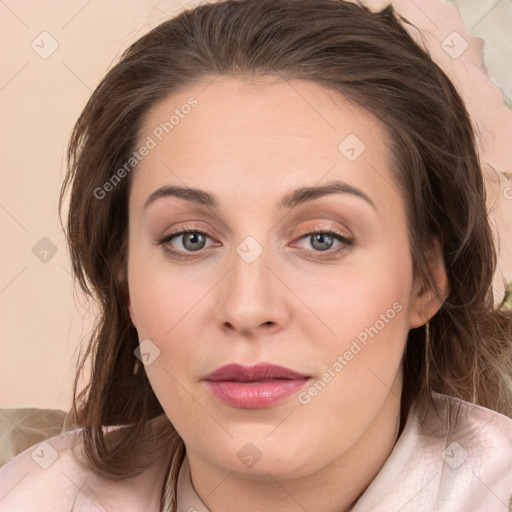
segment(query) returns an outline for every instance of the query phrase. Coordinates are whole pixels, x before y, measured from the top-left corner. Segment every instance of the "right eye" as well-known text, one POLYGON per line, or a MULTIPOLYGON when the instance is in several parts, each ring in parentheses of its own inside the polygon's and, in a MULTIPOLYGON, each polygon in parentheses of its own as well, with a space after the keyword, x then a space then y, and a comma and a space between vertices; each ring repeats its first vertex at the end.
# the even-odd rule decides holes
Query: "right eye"
POLYGON ((189 257, 185 254, 188 252, 192 253, 200 251, 204 249, 206 238, 210 238, 209 234, 197 229, 185 229, 169 234, 157 242, 163 247, 165 251, 177 257, 189 257), (170 244, 175 239, 180 239, 181 238, 180 247, 177 249, 170 244))

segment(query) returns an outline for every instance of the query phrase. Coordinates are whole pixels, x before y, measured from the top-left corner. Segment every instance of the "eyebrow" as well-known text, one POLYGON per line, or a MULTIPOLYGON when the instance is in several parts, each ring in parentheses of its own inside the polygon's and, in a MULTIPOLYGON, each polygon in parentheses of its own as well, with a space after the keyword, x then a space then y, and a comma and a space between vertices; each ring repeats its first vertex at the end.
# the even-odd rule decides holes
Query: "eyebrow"
MULTIPOLYGON (((349 194, 365 201, 375 210, 377 209, 375 204, 368 195, 361 190, 344 182, 336 180, 320 186, 302 187, 294 190, 286 194, 277 205, 278 210, 289 209, 324 196, 338 193, 349 194)), ((220 202, 217 196, 200 189, 187 187, 176 185, 168 185, 160 188, 151 193, 144 203, 144 209, 157 200, 166 197, 177 197, 209 208, 216 209, 220 208, 220 202)))

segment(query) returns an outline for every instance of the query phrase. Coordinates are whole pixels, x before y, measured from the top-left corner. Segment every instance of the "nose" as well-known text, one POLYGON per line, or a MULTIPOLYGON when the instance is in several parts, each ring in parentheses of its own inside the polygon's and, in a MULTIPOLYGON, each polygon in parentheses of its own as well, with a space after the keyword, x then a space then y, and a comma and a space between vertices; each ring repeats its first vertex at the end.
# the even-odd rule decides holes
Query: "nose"
POLYGON ((218 295, 219 302, 217 310, 220 324, 223 329, 235 331, 249 338, 261 331, 274 333, 284 328, 289 318, 290 313, 288 301, 290 292, 276 271, 269 267, 269 262, 265 250, 252 261, 241 256, 235 250, 231 263, 230 271, 219 284, 218 295))

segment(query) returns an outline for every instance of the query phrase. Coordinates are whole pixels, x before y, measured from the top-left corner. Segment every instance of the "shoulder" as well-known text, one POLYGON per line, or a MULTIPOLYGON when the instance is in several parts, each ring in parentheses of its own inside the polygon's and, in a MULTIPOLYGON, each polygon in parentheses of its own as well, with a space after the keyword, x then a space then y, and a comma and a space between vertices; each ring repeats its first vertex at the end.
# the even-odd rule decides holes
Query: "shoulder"
POLYGON ((438 415, 431 418, 422 429, 422 434, 427 447, 430 437, 445 443, 446 447, 443 451, 443 460, 451 468, 466 466, 466 471, 471 471, 472 475, 478 478, 479 476, 490 481, 504 480, 509 487, 510 494, 512 494, 512 419, 493 410, 452 397, 435 393, 434 398, 439 407, 438 415), (453 425, 451 432, 447 432, 447 425, 453 425))
POLYGON ((163 475, 165 461, 163 457, 158 457, 150 468, 135 477, 122 481, 110 481, 102 478, 80 464, 75 455, 82 452, 82 429, 75 429, 50 438, 25 450, 0 468, 0 512, 14 511, 21 512, 51 512, 69 511, 80 512, 116 511, 114 510, 133 511, 137 510, 158 511, 161 492, 160 480, 163 475))
POLYGON ((450 396, 434 393, 434 400, 439 406, 439 419, 431 420, 429 424, 432 428, 436 423, 443 434, 445 426, 450 420, 454 422, 453 436, 458 436, 461 440, 466 439, 472 443, 478 440, 479 444, 499 446, 504 455, 510 455, 512 448, 512 418, 508 417, 493 410, 450 396))
POLYGON ((443 507, 439 510, 459 510, 454 508, 454 503, 465 504, 465 509, 489 512, 512 509, 512 419, 495 411, 450 396, 435 394, 434 398, 439 406, 439 414, 435 416, 420 429, 419 442, 425 452, 434 447, 434 456, 438 460, 431 466, 437 469, 437 503, 443 507), (449 432, 447 426, 453 424, 453 429, 449 432))
POLYGON ((15 510, 19 511, 32 510, 70 510, 82 480, 86 477, 86 472, 75 460, 72 453, 73 447, 80 443, 81 428, 57 435, 26 449, 0 468, 0 511, 15 510))
POLYGON ((410 413, 405 427, 388 459, 359 501, 353 512, 368 510, 382 512, 390 510, 433 512, 465 512, 469 510, 479 512, 504 512, 512 509, 512 419, 489 409, 452 397, 434 393, 435 410, 431 412, 421 425, 413 408, 410 413))

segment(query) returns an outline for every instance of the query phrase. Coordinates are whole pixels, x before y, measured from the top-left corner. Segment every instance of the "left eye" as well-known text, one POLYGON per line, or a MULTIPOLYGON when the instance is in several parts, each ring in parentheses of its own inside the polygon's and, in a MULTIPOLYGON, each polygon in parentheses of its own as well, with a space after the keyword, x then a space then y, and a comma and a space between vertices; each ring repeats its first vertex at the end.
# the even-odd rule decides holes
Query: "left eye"
POLYGON ((351 240, 335 232, 331 231, 322 231, 320 232, 312 232, 301 236, 300 239, 308 239, 310 243, 314 250, 322 252, 329 251, 332 247, 335 241, 342 242, 342 245, 351 245, 351 240))

